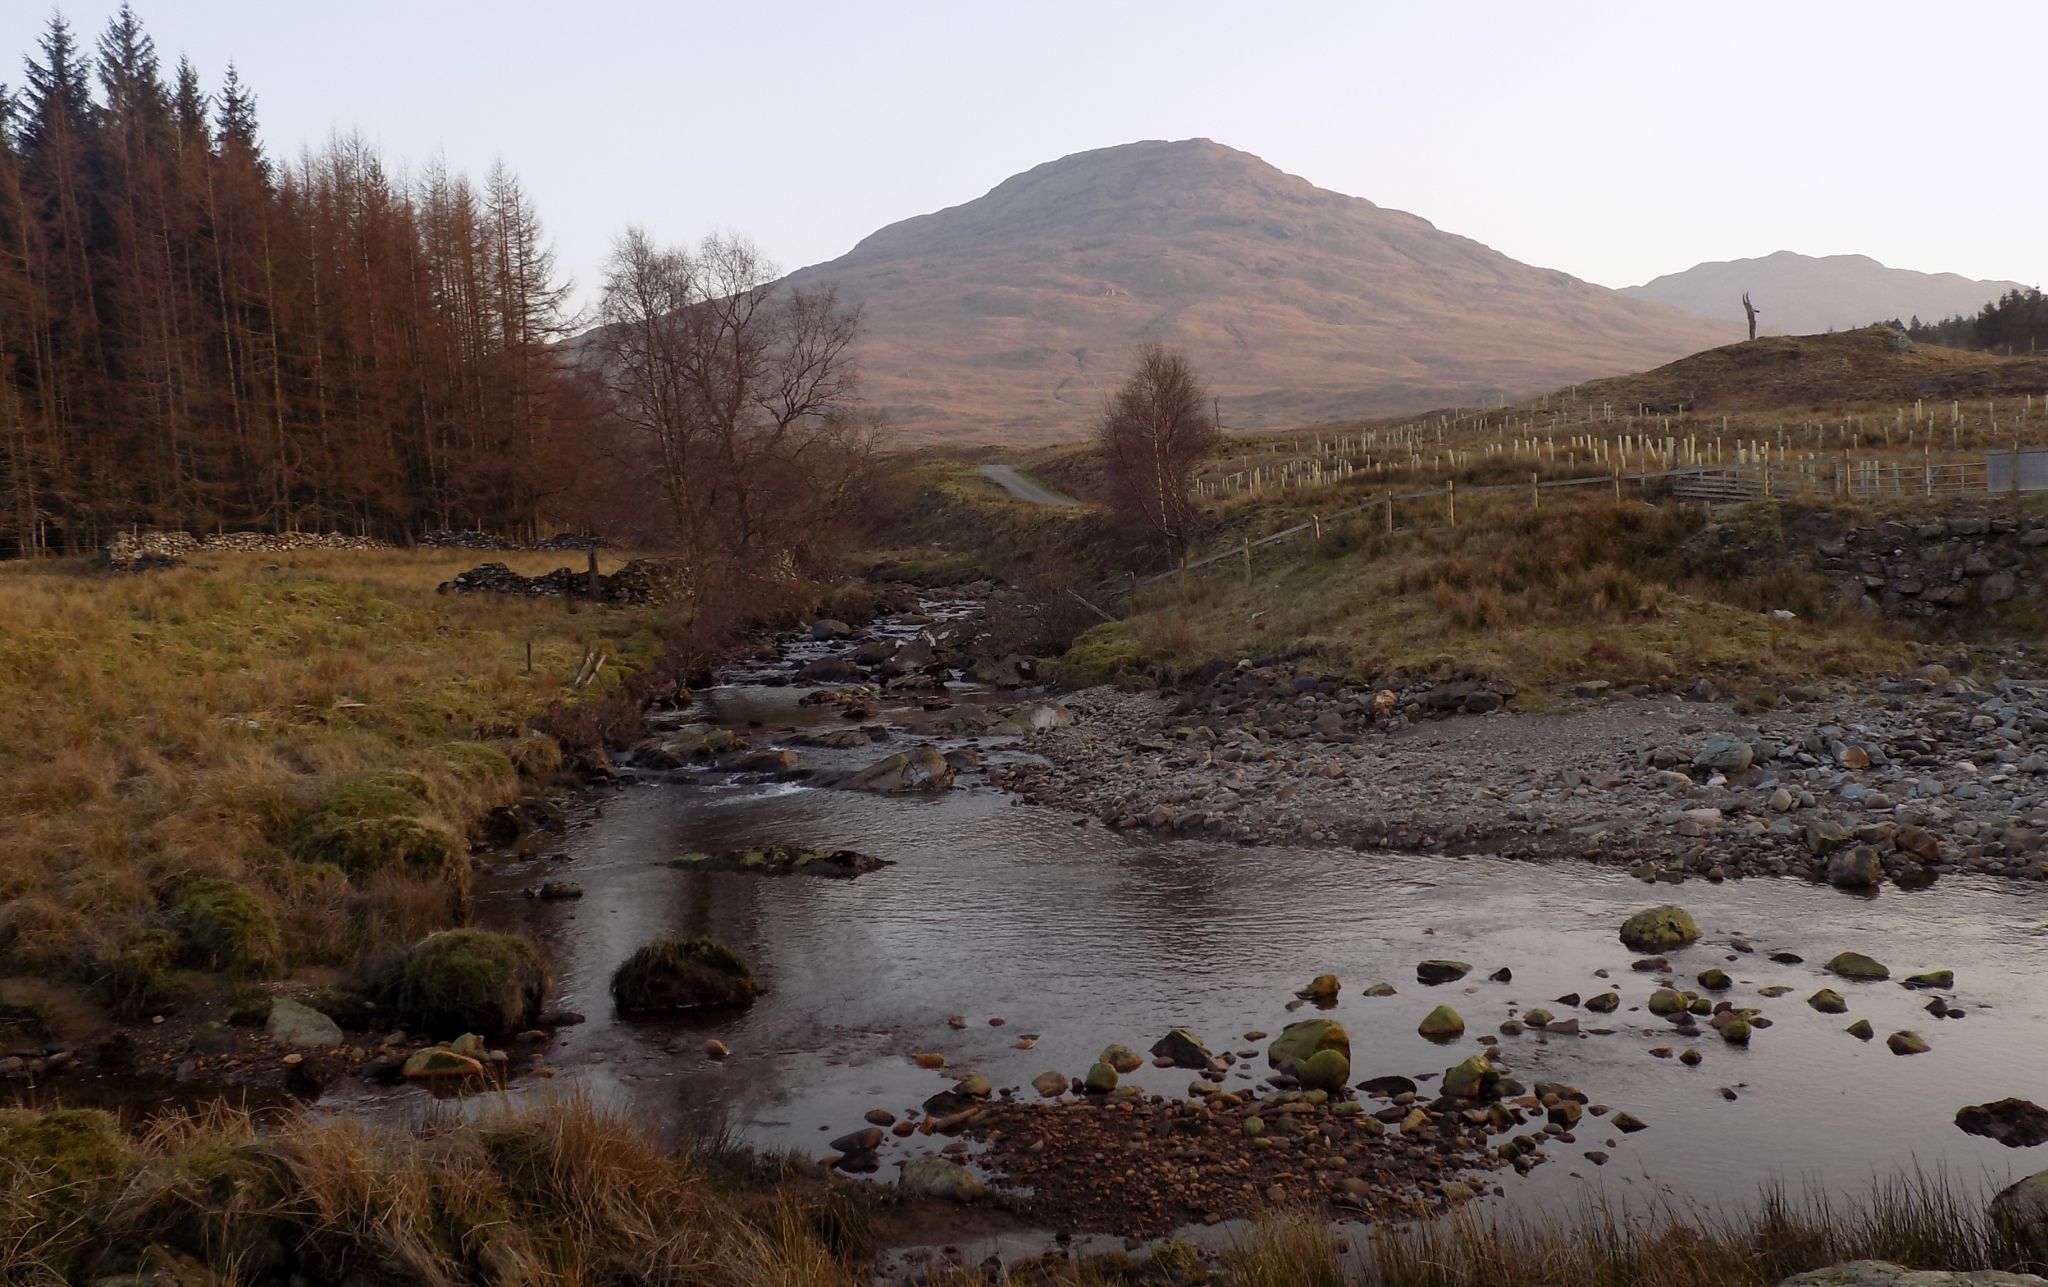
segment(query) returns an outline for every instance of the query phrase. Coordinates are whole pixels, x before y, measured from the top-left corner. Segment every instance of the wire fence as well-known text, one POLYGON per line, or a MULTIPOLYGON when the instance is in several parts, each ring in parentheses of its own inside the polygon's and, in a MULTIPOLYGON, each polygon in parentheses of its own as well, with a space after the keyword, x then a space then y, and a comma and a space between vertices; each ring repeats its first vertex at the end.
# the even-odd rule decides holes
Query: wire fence
POLYGON ((2048 490, 2048 450, 2015 451, 1939 460, 1928 451, 1919 459, 1884 457, 1773 461, 1767 452, 1745 464, 1656 469, 1552 480, 1532 474, 1529 482, 1458 487, 1453 479, 1429 488, 1384 493, 1256 538, 1242 536, 1236 545, 1189 561, 1171 571, 1136 580, 1132 588, 1151 585, 1236 559, 1249 571, 1254 551, 1302 537, 1320 540, 1324 527, 1364 516, 1383 515, 1387 533, 1410 529, 1398 525, 1397 509, 1402 503, 1431 502, 1439 521, 1432 528, 1457 527, 1459 498, 1527 494, 1531 509, 1540 509, 1545 493, 1568 489, 1611 488, 1616 502, 1633 493, 1645 500, 1667 499, 1714 504, 1734 504, 1760 500, 1915 496, 1951 498, 2048 490))

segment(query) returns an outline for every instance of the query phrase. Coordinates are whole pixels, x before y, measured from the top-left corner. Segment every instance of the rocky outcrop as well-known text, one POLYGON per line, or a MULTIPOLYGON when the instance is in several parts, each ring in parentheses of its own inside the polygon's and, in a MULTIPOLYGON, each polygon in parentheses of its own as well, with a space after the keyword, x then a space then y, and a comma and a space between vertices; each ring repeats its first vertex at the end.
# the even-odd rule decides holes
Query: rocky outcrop
POLYGON ((1793 1276, 1782 1281, 1778 1287, 2044 1287, 2048 1281, 2034 1275, 1993 1271, 1916 1271, 1888 1262, 1858 1261, 1793 1276))
POLYGON ((2043 588, 2042 566, 2048 563, 2048 519, 1962 512, 1942 519, 1911 521, 1899 519, 1851 529, 1817 544, 1819 571, 1836 581, 1838 601, 1894 616, 1931 617, 1967 608, 1992 606, 2043 588))
MULTIPOLYGON (((566 567, 533 577, 517 574, 503 563, 487 562, 455 576, 438 587, 439 593, 486 593, 525 597, 591 598, 589 572, 566 567)), ((658 604, 684 598, 692 592, 692 580, 687 566, 679 559, 634 559, 610 574, 599 574, 597 599, 603 602, 631 604, 658 604)))

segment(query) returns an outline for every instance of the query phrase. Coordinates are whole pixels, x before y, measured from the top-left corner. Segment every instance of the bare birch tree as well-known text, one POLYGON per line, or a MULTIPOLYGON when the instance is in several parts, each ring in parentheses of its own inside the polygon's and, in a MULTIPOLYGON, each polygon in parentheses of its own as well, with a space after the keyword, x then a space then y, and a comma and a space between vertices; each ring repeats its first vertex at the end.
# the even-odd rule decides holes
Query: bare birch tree
POLYGON ((1221 432, 1210 414, 1210 399, 1183 352, 1149 341, 1141 347, 1129 378, 1107 401, 1097 425, 1112 505, 1118 513, 1159 541, 1174 558, 1183 555, 1194 538, 1198 514, 1191 492, 1194 466, 1215 444, 1221 432))

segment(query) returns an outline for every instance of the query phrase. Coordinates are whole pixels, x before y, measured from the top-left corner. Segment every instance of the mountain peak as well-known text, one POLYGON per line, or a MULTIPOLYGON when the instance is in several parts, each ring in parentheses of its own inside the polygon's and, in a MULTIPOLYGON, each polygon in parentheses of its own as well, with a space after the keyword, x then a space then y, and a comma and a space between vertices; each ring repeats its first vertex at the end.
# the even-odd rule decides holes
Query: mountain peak
POLYGON ((866 329, 860 351, 868 395, 914 436, 1016 440, 1083 434, 1140 340, 1159 338, 1186 348, 1237 428, 1403 411, 1527 392, 1593 375, 1640 369, 1737 337, 1735 329, 1518 262, 1412 215, 1319 187, 1252 154, 1206 139, 1140 141, 1070 154, 1018 173, 972 201, 883 227, 838 259, 792 275, 808 285, 832 285, 863 306, 866 329))

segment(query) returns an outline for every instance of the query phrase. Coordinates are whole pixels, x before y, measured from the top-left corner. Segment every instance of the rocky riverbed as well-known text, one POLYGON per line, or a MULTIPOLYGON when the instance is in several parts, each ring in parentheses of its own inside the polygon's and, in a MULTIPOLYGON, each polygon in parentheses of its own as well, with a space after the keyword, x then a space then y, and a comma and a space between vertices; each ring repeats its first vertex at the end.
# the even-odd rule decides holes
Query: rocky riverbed
POLYGON ((1858 888, 1918 883, 1959 870, 2038 880, 2048 873, 2048 681, 2001 678, 1982 685, 1933 666, 1914 676, 1869 684, 1821 683, 1787 686, 1771 711, 1746 714, 1704 684, 1682 693, 1617 693, 1597 680, 1566 691, 1543 713, 1518 713, 1495 685, 1456 685, 1405 693, 1356 686, 1281 662, 1217 668, 1189 691, 1165 694, 1094 689, 1068 697, 1073 723, 1033 735, 1029 748, 1044 761, 1005 768, 998 781, 1032 801, 1086 813, 1115 828, 1259 843, 1313 843, 1623 864, 1666 878, 1799 874, 1858 888))

